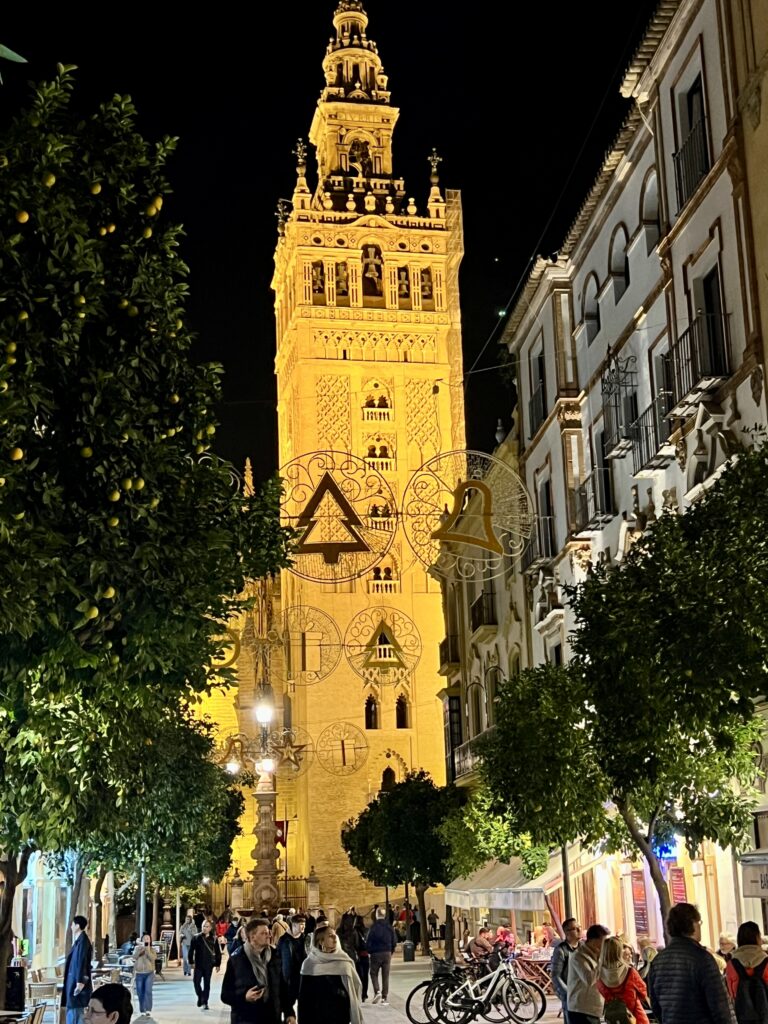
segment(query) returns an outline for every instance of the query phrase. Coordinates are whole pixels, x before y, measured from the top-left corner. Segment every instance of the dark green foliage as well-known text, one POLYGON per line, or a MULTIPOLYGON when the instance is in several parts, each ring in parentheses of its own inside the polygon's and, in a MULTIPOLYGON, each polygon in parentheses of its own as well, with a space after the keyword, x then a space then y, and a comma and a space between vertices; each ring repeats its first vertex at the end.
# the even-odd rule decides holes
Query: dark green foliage
POLYGON ((425 771, 410 774, 390 791, 382 793, 371 802, 355 821, 346 822, 340 839, 353 867, 374 884, 395 886, 407 881, 425 887, 450 881, 449 849, 438 832, 443 819, 461 802, 461 794, 453 786, 437 787, 425 771))

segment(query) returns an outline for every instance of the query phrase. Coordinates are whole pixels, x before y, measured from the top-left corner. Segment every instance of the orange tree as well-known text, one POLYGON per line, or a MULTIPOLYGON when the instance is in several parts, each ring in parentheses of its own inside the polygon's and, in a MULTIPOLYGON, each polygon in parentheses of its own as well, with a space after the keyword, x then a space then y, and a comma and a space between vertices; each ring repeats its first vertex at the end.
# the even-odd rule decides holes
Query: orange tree
POLYGON ((370 802, 357 819, 347 822, 342 830, 341 841, 351 863, 367 879, 377 886, 395 886, 412 881, 416 890, 419 909, 422 951, 427 956, 429 947, 425 902, 425 890, 436 884, 447 884, 450 880, 450 849, 440 833, 440 825, 462 801, 462 794, 452 785, 438 787, 424 770, 408 773, 405 779, 370 802))
POLYGON ((278 525, 279 483, 270 481, 259 494, 243 495, 231 467, 211 451, 221 376, 218 365, 194 365, 190 358, 192 336, 184 318, 187 270, 177 250, 182 229, 166 217, 172 193, 164 170, 176 140, 147 141, 139 134, 130 98, 117 96, 85 115, 73 112, 73 69, 61 67, 54 81, 40 85, 0 140, 0 687, 0 867, 6 882, 0 897, 0 973, 7 961, 12 901, 30 849, 60 850, 95 788, 106 786, 105 800, 116 801, 119 786, 111 786, 104 737, 128 730, 121 738, 141 746, 129 723, 142 721, 149 740, 162 723, 162 709, 204 692, 228 673, 212 674, 224 622, 239 609, 245 582, 287 564, 291 537, 278 525))

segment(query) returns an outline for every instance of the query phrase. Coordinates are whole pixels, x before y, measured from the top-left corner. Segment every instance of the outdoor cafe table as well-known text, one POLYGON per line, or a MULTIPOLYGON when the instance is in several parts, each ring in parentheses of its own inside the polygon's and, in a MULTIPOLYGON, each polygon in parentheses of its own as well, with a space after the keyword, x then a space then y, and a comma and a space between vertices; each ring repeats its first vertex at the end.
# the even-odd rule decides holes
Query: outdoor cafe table
POLYGON ((515 961, 519 968, 519 973, 521 977, 528 979, 540 985, 546 994, 553 994, 553 987, 550 973, 548 969, 550 963, 550 959, 539 959, 519 956, 515 961))

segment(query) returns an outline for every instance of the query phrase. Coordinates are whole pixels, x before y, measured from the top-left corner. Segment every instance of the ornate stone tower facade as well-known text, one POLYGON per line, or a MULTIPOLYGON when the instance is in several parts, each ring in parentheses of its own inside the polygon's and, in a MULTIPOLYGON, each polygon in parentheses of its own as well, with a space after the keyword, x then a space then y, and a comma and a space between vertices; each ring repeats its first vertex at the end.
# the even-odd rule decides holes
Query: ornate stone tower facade
POLYGON ((281 590, 287 649, 284 716, 310 740, 315 752, 310 769, 278 790, 276 816, 290 819, 288 854, 292 874, 316 873, 324 909, 381 900, 382 895, 349 867, 339 839, 342 823, 359 813, 382 788, 402 779, 406 771, 424 768, 441 784, 445 778, 442 706, 439 700, 438 646, 443 637, 440 589, 411 549, 400 509, 411 475, 431 456, 465 446, 458 271, 463 249, 460 194, 441 191, 434 152, 427 203, 420 210, 393 168, 392 139, 399 112, 391 103, 386 78, 361 0, 341 0, 333 17, 334 31, 323 62, 325 80, 308 137, 317 157, 317 187, 308 185, 306 146, 297 145, 297 180, 291 206, 281 203, 273 285, 275 294, 280 462, 286 482, 286 514, 301 536, 295 570, 284 574, 281 590))

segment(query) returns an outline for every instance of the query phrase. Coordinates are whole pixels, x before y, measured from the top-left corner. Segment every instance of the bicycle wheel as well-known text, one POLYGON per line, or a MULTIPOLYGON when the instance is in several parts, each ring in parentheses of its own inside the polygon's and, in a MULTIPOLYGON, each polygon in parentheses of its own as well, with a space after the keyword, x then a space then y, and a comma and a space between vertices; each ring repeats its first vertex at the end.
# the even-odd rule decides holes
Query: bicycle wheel
POLYGON ((505 991, 507 987, 508 983, 505 979, 504 983, 490 1000, 481 1012, 482 1018, 492 1024, 501 1024, 514 1020, 508 1008, 505 991))
POLYGON ((508 985, 504 989, 504 999, 511 1018, 519 1024, 531 1024, 538 1020, 546 1005, 546 1001, 540 988, 533 983, 519 978, 510 977, 508 985))
POLYGON ((537 1015, 535 1019, 538 1020, 543 1016, 547 1008, 547 997, 544 988, 536 982, 529 979, 527 983, 534 994, 534 997, 540 1005, 537 1015))
POLYGON ((435 993, 431 978, 419 983, 408 995, 405 1006, 405 1012, 408 1019, 413 1024, 435 1024, 437 1015, 431 1016, 428 1008, 429 1002, 434 1001, 435 993))
POLYGON ((468 1024, 476 1018, 476 1005, 462 980, 451 976, 434 979, 437 983, 436 988, 435 1008, 437 1016, 433 1019, 440 1024, 468 1024))

